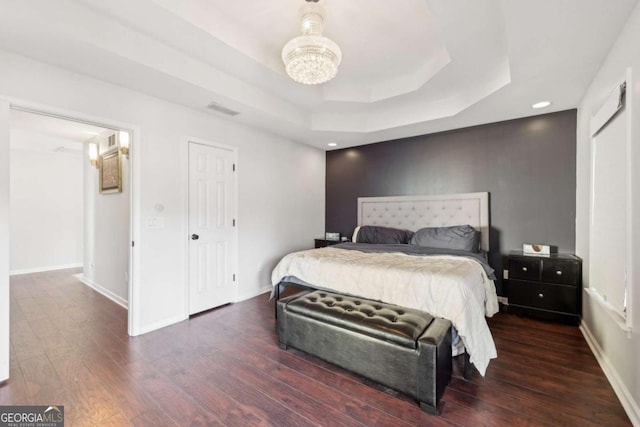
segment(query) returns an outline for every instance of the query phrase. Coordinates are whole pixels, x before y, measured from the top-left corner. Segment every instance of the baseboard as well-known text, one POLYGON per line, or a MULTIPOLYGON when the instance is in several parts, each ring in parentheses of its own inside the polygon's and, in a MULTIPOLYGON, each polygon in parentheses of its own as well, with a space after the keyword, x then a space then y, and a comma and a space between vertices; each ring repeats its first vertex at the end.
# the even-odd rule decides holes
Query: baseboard
POLYGON ((54 266, 38 267, 25 269, 13 270, 10 271, 10 276, 35 273, 51 271, 66 269, 75 268, 79 268, 83 267, 83 263, 71 263, 73 264, 58 265, 54 266))
POLYGON ((115 294, 111 291, 95 283, 88 279, 83 275, 80 280, 86 285, 114 302, 119 305, 128 310, 128 301, 121 297, 115 294))
POLYGON ((604 352, 585 323, 581 321, 580 329, 586 341, 617 396, 630 419, 633 426, 640 426, 640 408, 627 388, 620 378, 616 370, 615 370, 604 352))
POLYGON ((268 292, 271 292, 272 288, 271 286, 267 286, 269 287, 264 287, 254 291, 241 294, 237 296, 234 302, 239 302, 253 298, 257 296, 262 295, 268 292))
MULTIPOLYGON (((186 314, 182 314, 184 315, 179 315, 146 325, 142 326, 136 331, 134 336, 138 336, 175 324, 188 319, 190 315, 186 314)), ((240 302, 271 291, 271 287, 269 286, 258 290, 253 292, 242 294, 236 298, 234 302, 240 302)))
MULTIPOLYGON (((190 315, 179 315, 169 318, 165 319, 140 327, 139 330, 136 330, 135 336, 142 335, 180 322, 188 319, 190 315)), ((238 302, 246 300, 271 291, 272 287, 268 286, 253 292, 241 294, 240 296, 237 296, 234 302, 238 302)))
POLYGON ((188 316, 183 315, 180 315, 161 320, 142 327, 138 330, 136 336, 141 335, 181 322, 188 319, 188 316))

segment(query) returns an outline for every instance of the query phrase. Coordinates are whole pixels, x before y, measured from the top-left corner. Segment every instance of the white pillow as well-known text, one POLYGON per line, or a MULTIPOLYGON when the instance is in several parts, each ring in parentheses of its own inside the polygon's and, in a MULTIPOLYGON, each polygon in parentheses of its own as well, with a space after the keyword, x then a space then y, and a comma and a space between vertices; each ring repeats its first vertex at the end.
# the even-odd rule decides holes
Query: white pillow
POLYGON ((352 242, 356 243, 357 241, 357 236, 360 229, 360 226, 357 226, 354 230, 354 232, 352 238, 352 242))

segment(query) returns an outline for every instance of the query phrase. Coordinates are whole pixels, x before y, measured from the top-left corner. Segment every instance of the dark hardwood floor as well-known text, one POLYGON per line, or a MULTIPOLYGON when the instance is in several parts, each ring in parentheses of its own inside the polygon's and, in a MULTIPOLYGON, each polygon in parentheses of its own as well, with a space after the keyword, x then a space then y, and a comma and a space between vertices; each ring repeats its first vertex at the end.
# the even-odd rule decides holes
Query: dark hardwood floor
POLYGON ((326 425, 519 426, 523 425, 606 426, 630 425, 628 418, 578 329, 500 313, 489 322, 500 356, 491 362, 485 379, 476 373, 470 382, 461 379, 462 360, 456 360, 454 377, 445 394, 439 416, 427 416, 412 400, 300 352, 278 349, 272 303, 266 295, 211 311, 176 325, 135 338, 128 337, 125 310, 80 283, 69 270, 48 273, 16 276, 11 279, 11 379, 0 387, 0 404, 64 404, 67 426, 148 426, 261 425, 289 426, 326 425))

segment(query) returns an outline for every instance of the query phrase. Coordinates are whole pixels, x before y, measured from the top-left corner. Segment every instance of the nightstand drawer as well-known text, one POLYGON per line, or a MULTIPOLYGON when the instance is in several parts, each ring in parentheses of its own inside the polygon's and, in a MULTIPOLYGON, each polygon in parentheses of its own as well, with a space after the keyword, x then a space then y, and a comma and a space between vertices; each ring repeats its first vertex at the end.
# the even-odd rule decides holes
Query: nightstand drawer
POLYGON ((571 313, 578 313, 578 304, 576 286, 557 285, 538 282, 533 282, 514 280, 509 281, 509 304, 525 306, 560 312, 571 313))
POLYGON ((542 259, 542 269, 541 280, 547 282, 576 285, 578 283, 579 273, 578 269, 579 265, 577 262, 542 259))
POLYGON ((522 258, 511 258, 509 261, 509 277, 513 279, 535 280, 539 280, 540 270, 540 259, 532 257, 530 259, 522 258))

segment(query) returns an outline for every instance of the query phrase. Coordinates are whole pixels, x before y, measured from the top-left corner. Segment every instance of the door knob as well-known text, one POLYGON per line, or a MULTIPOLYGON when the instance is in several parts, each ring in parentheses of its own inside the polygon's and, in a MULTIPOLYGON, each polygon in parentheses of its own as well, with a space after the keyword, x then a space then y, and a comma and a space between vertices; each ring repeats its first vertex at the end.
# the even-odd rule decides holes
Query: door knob
POLYGON ((192 234, 191 237, 192 240, 197 240, 199 239, 199 235, 197 234, 192 234))

